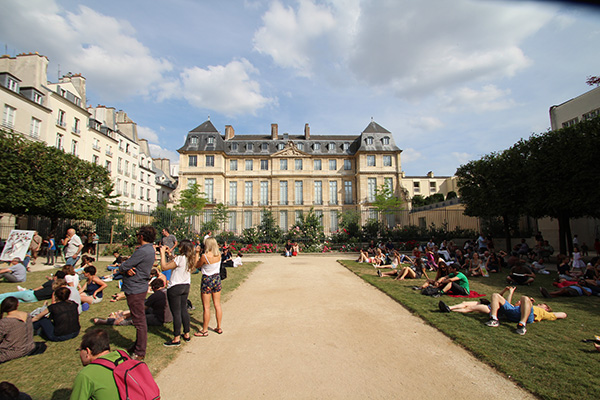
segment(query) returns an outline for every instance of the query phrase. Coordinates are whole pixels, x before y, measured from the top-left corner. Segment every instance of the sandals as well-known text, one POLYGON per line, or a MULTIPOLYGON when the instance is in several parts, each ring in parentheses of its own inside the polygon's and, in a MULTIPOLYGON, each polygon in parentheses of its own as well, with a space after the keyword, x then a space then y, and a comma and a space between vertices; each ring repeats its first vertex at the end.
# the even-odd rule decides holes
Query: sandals
POLYGON ((189 342, 191 341, 191 337, 189 336, 186 338, 185 336, 181 336, 181 340, 182 338, 185 342, 189 342))
POLYGON ((218 334, 222 334, 223 332, 224 331, 220 328, 218 328, 213 331, 218 334))
POLYGON ((195 333, 194 332, 194 336, 199 337, 204 337, 208 336, 208 331, 199 331, 195 333))

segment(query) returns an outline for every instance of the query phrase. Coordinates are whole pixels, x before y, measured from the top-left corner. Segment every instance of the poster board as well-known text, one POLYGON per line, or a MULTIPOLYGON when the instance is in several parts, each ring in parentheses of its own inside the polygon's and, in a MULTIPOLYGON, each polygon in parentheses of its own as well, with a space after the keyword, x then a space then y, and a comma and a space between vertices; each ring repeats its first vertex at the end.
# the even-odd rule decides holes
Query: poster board
POLYGON ((23 230, 12 230, 10 233, 0 257, 0 261, 11 261, 13 258, 18 257, 23 261, 30 246, 31 241, 34 235, 35 231, 23 230))

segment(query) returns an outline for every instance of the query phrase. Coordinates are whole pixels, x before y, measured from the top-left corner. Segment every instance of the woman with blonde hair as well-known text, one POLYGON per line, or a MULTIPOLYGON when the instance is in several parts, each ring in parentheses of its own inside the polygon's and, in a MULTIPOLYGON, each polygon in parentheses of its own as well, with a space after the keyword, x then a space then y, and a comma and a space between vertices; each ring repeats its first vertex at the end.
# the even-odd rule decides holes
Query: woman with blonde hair
POLYGON ((167 297, 170 309, 173 316, 173 322, 174 338, 170 341, 163 343, 167 347, 174 347, 180 345, 181 329, 183 323, 183 341, 190 341, 190 318, 188 313, 187 304, 190 289, 191 279, 191 273, 196 267, 198 260, 198 256, 196 252, 195 247, 190 240, 182 240, 179 244, 179 255, 170 261, 167 261, 167 254, 168 246, 164 245, 160 247, 161 261, 161 267, 163 271, 172 270, 171 278, 167 287, 167 297))
POLYGON ((208 336, 208 326, 210 319, 210 302, 211 296, 213 301, 215 310, 217 326, 214 331, 219 334, 223 333, 221 328, 222 312, 220 301, 221 283, 220 272, 221 260, 221 256, 218 244, 214 238, 207 238, 205 242, 205 249, 204 253, 197 262, 196 267, 201 269, 202 274, 201 293, 201 297, 203 305, 203 329, 193 335, 203 337, 208 336))

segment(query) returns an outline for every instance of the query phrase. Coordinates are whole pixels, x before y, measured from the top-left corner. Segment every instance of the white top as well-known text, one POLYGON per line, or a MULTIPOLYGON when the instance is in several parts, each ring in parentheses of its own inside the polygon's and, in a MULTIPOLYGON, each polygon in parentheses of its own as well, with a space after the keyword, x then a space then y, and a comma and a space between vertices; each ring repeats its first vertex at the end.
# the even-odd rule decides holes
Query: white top
POLYGON ((79 282, 79 277, 77 274, 71 275, 66 274, 65 276, 65 280, 68 284, 73 283, 72 287, 78 288, 79 282))
POLYGON ((187 259, 184 255, 179 255, 173 260, 177 266, 172 270, 171 278, 168 283, 167 288, 182 284, 191 284, 191 273, 187 269, 187 259))
POLYGON ((241 257, 235 257, 237 258, 233 259, 233 267, 237 267, 242 266, 243 262, 241 257))
POLYGON ((82 243, 80 238, 78 235, 74 234, 69 241, 64 249, 64 254, 66 259, 67 258, 72 256, 78 251, 78 247, 83 244, 82 243))
MULTIPOLYGON (((201 271, 203 275, 205 275, 209 276, 214 275, 220 272, 220 268, 221 262, 219 258, 219 261, 213 264, 206 264, 201 267, 201 271)), ((208 263, 209 261, 205 254, 203 256, 206 262, 208 263)))

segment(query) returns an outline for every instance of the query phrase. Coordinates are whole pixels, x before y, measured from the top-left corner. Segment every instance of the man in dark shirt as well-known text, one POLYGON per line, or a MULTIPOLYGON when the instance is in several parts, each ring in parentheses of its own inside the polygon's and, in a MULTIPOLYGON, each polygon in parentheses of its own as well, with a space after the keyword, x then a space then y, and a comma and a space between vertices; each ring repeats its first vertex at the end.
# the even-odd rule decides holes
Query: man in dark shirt
POLYGON ((155 249, 153 244, 157 234, 153 226, 142 226, 138 231, 137 238, 140 245, 135 251, 130 258, 122 263, 119 268, 119 272, 123 275, 123 281, 122 288, 125 294, 134 325, 136 329, 136 339, 134 345, 128 350, 134 359, 143 360, 146 354, 147 338, 147 324, 145 310, 145 299, 148 288, 148 284, 150 277, 150 273, 154 263, 155 257, 155 249))

